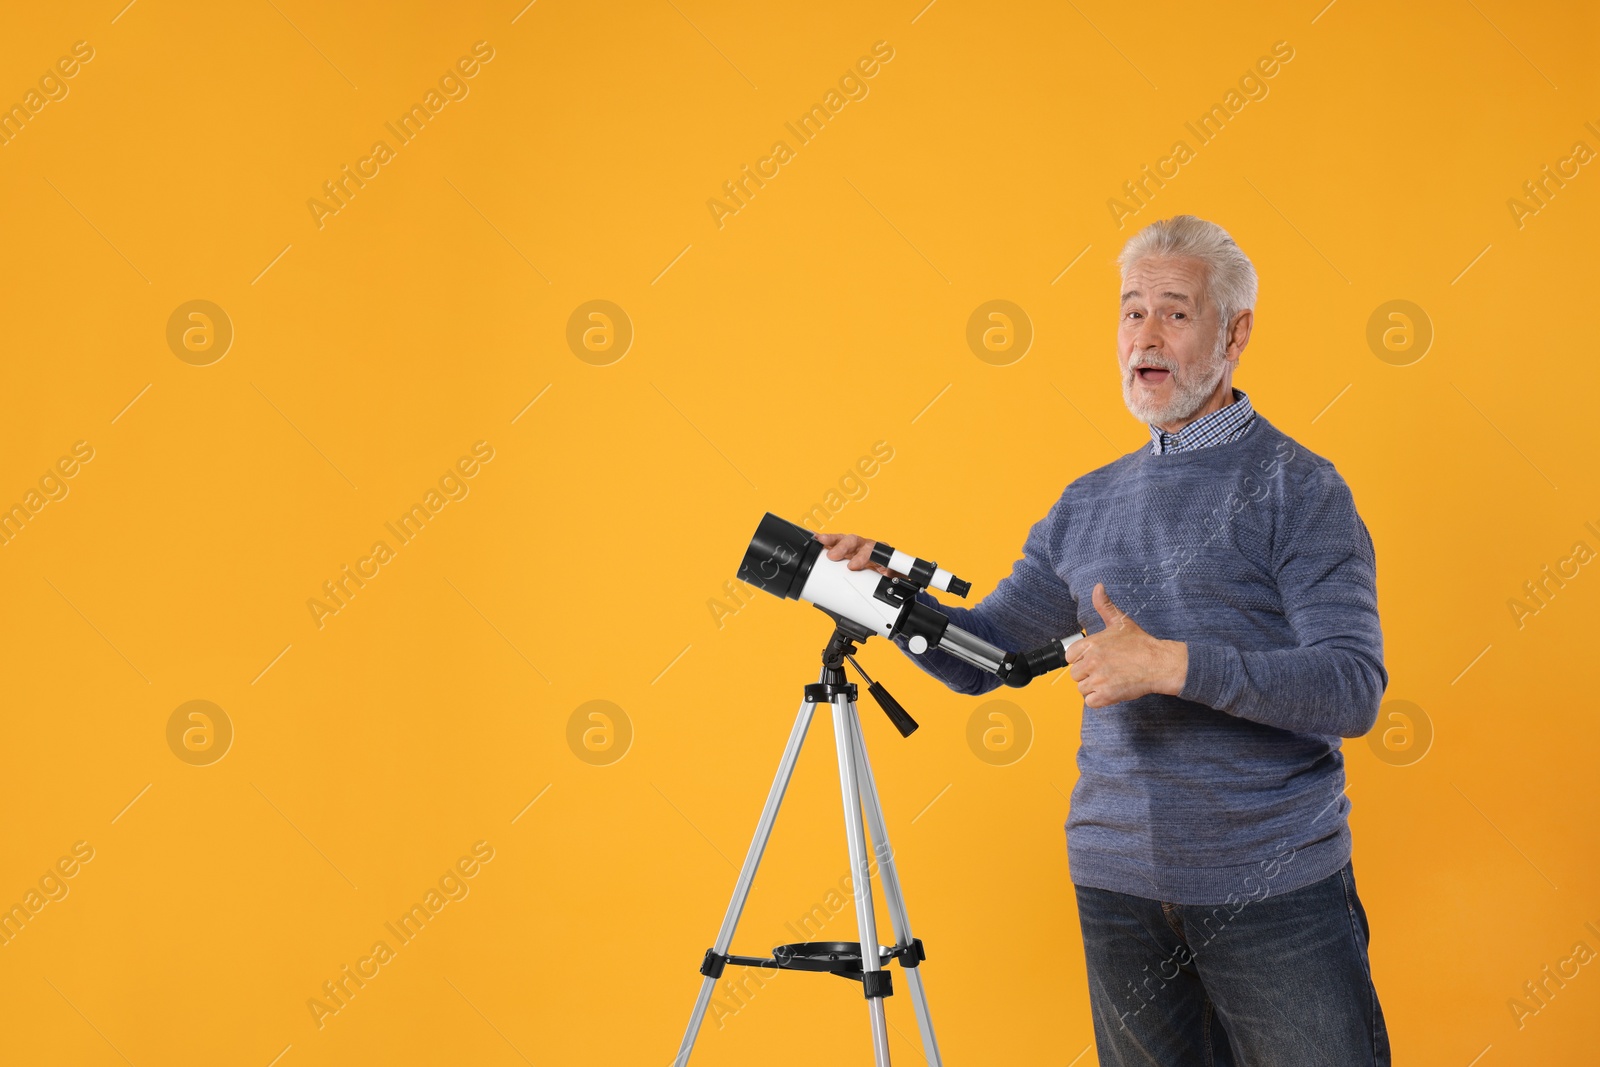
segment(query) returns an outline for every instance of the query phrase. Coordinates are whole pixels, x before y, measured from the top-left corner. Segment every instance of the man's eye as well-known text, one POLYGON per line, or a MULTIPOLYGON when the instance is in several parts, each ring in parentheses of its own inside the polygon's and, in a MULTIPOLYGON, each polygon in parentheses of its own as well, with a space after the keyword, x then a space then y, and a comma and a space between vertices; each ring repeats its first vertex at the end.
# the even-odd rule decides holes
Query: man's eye
POLYGON ((1183 319, 1187 317, 1184 313, 1180 312, 1174 314, 1174 318, 1183 319))

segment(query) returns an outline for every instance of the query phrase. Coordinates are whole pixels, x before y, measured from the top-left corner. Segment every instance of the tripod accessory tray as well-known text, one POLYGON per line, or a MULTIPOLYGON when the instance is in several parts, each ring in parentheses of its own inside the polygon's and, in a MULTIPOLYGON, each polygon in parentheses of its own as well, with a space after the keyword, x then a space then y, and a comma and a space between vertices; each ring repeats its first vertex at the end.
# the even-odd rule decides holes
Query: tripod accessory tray
MULTIPOLYGON (((772 958, 717 954, 714 948, 708 949, 700 969, 702 975, 719 979, 728 963, 738 966, 769 966, 791 970, 830 973, 863 983, 866 998, 885 997, 893 994, 891 973, 886 970, 864 972, 860 942, 803 942, 774 947, 772 958)), ((910 944, 892 948, 880 946, 880 966, 897 958, 903 968, 914 968, 927 958, 921 938, 913 938, 910 944)))

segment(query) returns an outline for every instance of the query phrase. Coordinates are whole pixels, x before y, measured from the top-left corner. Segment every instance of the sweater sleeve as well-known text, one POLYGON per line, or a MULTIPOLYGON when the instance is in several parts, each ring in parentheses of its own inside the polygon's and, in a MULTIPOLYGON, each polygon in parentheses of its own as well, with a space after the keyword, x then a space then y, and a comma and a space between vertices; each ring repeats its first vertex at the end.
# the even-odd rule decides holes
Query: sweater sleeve
MULTIPOLYGON (((1057 572, 1051 547, 1064 515, 1065 492, 1046 515, 1032 526, 1023 545, 1022 557, 988 595, 971 608, 943 604, 926 592, 918 593, 918 600, 945 613, 954 625, 1007 651, 1029 651, 1076 628, 1077 607, 1065 580, 1057 572)), ((935 648, 919 656, 910 652, 904 637, 896 637, 895 644, 922 669, 958 693, 980 696, 1001 686, 1000 679, 935 648)))
POLYGON ((1383 662, 1382 635, 1377 610, 1375 552, 1369 532, 1357 512, 1349 487, 1331 465, 1309 477, 1296 498, 1287 502, 1285 528, 1275 542, 1273 562, 1283 611, 1296 636, 1297 648, 1247 652, 1223 643, 1188 642, 1188 672, 1180 697, 1244 718, 1290 731, 1355 738, 1366 734, 1374 726, 1389 677, 1383 662))

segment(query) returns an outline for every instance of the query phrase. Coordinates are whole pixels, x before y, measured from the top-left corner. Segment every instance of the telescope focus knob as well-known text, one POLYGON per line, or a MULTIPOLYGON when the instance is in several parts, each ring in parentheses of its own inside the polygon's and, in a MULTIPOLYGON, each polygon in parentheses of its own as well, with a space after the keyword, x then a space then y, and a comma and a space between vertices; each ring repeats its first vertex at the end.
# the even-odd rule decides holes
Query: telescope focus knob
POLYGON ((920 655, 926 652, 928 648, 928 643, 927 638, 921 635, 914 635, 908 639, 907 644, 909 649, 913 654, 920 655))

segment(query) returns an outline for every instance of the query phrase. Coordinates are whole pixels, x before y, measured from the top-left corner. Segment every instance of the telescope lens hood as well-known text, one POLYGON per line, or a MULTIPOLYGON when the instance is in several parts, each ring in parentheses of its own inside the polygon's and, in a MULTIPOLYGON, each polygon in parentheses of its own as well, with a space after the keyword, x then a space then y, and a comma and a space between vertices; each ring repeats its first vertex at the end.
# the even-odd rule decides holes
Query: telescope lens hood
POLYGON ((768 512, 764 516, 751 540, 737 574, 738 579, 781 598, 798 599, 812 568, 824 548, 808 529, 768 512))

